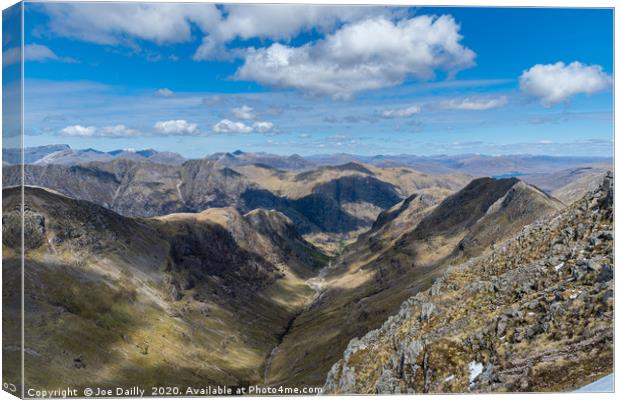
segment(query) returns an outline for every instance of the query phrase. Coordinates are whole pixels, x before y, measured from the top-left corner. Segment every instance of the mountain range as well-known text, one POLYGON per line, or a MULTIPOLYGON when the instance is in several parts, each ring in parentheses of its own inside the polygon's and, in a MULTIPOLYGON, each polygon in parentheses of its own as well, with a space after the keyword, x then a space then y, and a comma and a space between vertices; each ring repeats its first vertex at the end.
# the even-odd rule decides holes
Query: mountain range
MULTIPOLYGON (((524 155, 505 155, 493 156, 473 154, 422 156, 405 154, 365 156, 342 153, 302 156, 296 154, 285 156, 261 152, 255 153, 236 150, 228 153, 216 153, 205 155, 205 159, 216 161, 223 165, 232 166, 263 164, 272 168, 286 170, 308 170, 323 166, 335 166, 352 162, 384 167, 408 167, 424 173, 443 175, 453 173, 460 173, 478 177, 503 175, 524 176, 543 174, 594 164, 610 166, 613 158, 607 157, 524 155)), ((23 151, 25 164, 37 164, 42 165, 51 164, 72 165, 97 161, 109 161, 115 159, 126 159, 173 165, 182 164, 186 159, 179 154, 170 152, 159 152, 153 149, 137 150, 130 149, 116 150, 106 152, 93 149, 76 150, 65 144, 27 147, 23 151)), ((20 149, 3 149, 3 162, 7 164, 18 164, 20 159, 20 149)))
MULTIPOLYGON (((3 318, 10 322, 21 314, 20 274, 21 221, 25 232, 26 379, 29 385, 46 387, 68 382, 75 388, 131 386, 277 385, 321 388, 334 393, 367 393, 567 390, 595 380, 613 370, 610 353, 613 306, 613 231, 613 178, 602 159, 527 157, 454 157, 441 168, 438 159, 423 158, 430 167, 423 171, 378 155, 373 162, 333 155, 334 165, 325 162, 327 157, 278 156, 238 151, 164 164, 156 151, 101 152, 57 147, 26 151, 26 166, 3 165, 3 318), (578 370, 580 375, 556 373, 566 365, 578 370), (481 177, 484 162, 491 172, 481 177), (24 183, 24 213, 20 184, 24 183), (517 162, 521 172, 510 171, 517 162)), ((21 357, 19 332, 5 329, 5 365, 18 364, 21 357)))

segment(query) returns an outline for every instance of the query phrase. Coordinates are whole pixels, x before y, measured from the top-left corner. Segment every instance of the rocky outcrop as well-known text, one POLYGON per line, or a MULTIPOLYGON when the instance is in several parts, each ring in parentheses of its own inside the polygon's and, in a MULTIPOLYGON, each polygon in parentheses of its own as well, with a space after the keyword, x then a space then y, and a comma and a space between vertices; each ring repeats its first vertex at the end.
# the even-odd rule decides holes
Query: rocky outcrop
POLYGON ((450 267, 436 280, 431 288, 405 301, 397 314, 391 317, 378 329, 350 342, 342 358, 329 371, 324 388, 327 393, 437 393, 515 391, 562 391, 581 386, 611 372, 613 367, 613 177, 609 173, 599 187, 565 210, 526 226, 514 239, 494 245, 490 253, 450 267))

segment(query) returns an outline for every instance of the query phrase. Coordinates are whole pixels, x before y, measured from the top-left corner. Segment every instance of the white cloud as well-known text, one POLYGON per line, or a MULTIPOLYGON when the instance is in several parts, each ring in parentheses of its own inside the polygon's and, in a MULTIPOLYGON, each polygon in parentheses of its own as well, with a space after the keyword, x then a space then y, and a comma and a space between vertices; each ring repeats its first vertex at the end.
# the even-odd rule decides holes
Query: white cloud
POLYGON ((213 131, 219 133, 251 133, 253 130, 253 128, 241 122, 234 122, 227 119, 223 119, 217 123, 213 126, 213 131))
POLYGON ((498 96, 500 97, 488 98, 476 98, 468 97, 457 99, 446 100, 439 102, 439 108, 449 110, 465 110, 476 111, 493 109, 505 106, 508 102, 507 96, 498 96))
POLYGON ((396 109, 384 110, 381 114, 382 117, 387 118, 407 118, 419 113, 421 111, 421 107, 417 105, 414 105, 406 108, 396 109))
POLYGON ((79 125, 71 125, 73 126, 68 126, 62 129, 61 132, 64 136, 77 136, 90 137, 94 136, 97 131, 95 127, 91 126, 90 127, 86 127, 79 125))
POLYGON ((339 23, 354 21, 372 15, 391 13, 389 8, 339 6, 263 4, 259 5, 240 5, 230 4, 224 6, 226 13, 219 22, 208 29, 208 35, 204 37, 202 43, 193 56, 194 60, 225 59, 236 56, 244 56, 238 52, 231 52, 225 48, 225 44, 236 38, 244 40, 255 38, 277 40, 289 40, 304 31, 316 30, 320 32, 326 32, 334 29, 339 23))
POLYGON ((27 60, 34 61, 57 60, 59 57, 50 49, 46 46, 37 44, 29 44, 24 47, 24 59, 27 60))
POLYGON ((110 138, 119 137, 131 137, 140 135, 139 131, 134 129, 128 128, 124 125, 109 126, 101 128, 97 128, 93 126, 86 127, 79 125, 73 125, 63 128, 60 132, 62 136, 81 137, 106 137, 110 138))
POLYGON ((243 106, 235 108, 232 109, 232 113, 236 118, 248 120, 249 119, 253 119, 256 117, 256 113, 254 112, 253 108, 246 105, 243 105, 243 106))
POLYGON ((197 123, 189 123, 185 120, 170 120, 166 121, 160 121, 155 124, 154 127, 157 132, 164 135, 195 135, 200 133, 198 127, 197 123))
POLYGON ((98 132, 99 136, 106 137, 124 137, 139 136, 140 132, 135 129, 128 128, 124 125, 120 124, 121 125, 110 126, 101 128, 98 132))
POLYGON ((548 106, 569 100, 572 96, 583 93, 590 94, 601 91, 611 86, 612 82, 612 78, 608 75, 604 73, 602 67, 598 65, 586 65, 576 61, 567 65, 562 62, 558 62, 554 64, 538 64, 523 72, 519 79, 520 89, 525 93, 532 96, 540 98, 543 105, 548 106))
POLYGON ((156 3, 51 3, 42 5, 50 18, 48 30, 53 34, 95 43, 111 45, 121 43, 127 44, 133 38, 151 41, 160 44, 185 42, 190 40, 192 36, 191 28, 194 23, 204 31, 216 24, 222 15, 214 4, 178 4, 156 3))
MULTIPOLYGON (((41 62, 50 60, 71 63, 76 62, 75 59, 68 57, 61 57, 56 54, 47 46, 36 44, 29 44, 24 46, 24 51, 23 55, 25 61, 32 61, 41 62)), ((21 62, 21 53, 20 48, 15 48, 10 48, 3 52, 3 65, 8 65, 21 62)))
POLYGON ((260 121, 256 122, 250 126, 242 122, 237 122, 226 119, 224 119, 213 125, 213 131, 219 133, 250 133, 255 132, 262 133, 266 133, 270 132, 274 130, 274 125, 272 122, 264 121, 260 121))
POLYGON ((440 17, 420 16, 394 22, 382 16, 349 24, 319 41, 298 47, 293 47, 276 43, 267 48, 249 49, 244 64, 237 70, 236 77, 243 80, 252 80, 272 86, 293 88, 313 94, 325 94, 337 98, 350 98, 357 92, 399 85, 407 78, 429 79, 435 76, 435 70, 442 70, 452 74, 474 64, 475 53, 460 44, 459 26, 451 16, 445 15, 440 17))
POLYGON ((253 129, 258 132, 261 133, 265 133, 270 132, 274 129, 274 124, 270 122, 262 121, 258 121, 260 122, 255 122, 253 125, 253 129))
POLYGON ((111 45, 122 44, 136 46, 136 39, 151 41, 160 44, 178 43, 190 41, 192 37, 192 28, 196 27, 204 34, 202 45, 195 51, 194 60, 202 60, 216 58, 225 58, 228 54, 225 44, 236 38, 244 40, 252 38, 279 40, 288 40, 303 31, 317 30, 321 32, 332 29, 340 23, 355 20, 365 16, 392 13, 392 9, 373 7, 344 7, 301 5, 224 5, 219 8, 214 4, 129 3, 122 4, 111 3, 53 3, 42 5, 49 17, 48 32, 56 35, 100 44, 111 45))
POLYGON ((156 95, 162 97, 172 97, 174 96, 174 92, 171 90, 167 88, 161 88, 156 91, 156 95))

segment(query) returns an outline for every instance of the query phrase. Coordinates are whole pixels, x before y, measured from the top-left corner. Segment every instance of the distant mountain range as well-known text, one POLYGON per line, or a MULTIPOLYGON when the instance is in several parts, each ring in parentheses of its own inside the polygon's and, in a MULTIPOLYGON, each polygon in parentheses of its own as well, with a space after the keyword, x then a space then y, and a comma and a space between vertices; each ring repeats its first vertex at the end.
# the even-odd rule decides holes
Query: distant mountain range
MULTIPOLYGON (((531 176, 586 166, 597 165, 609 168, 614 160, 610 157, 595 157, 528 155, 510 155, 494 156, 474 154, 427 156, 407 155, 385 155, 365 156, 342 153, 333 154, 302 156, 295 154, 286 156, 260 152, 254 153, 238 150, 228 153, 215 153, 204 157, 208 160, 212 160, 226 166, 262 165, 270 168, 299 171, 314 169, 321 166, 336 166, 352 162, 373 165, 379 167, 408 167, 427 174, 442 175, 454 173, 467 174, 473 176, 507 177, 518 176, 526 180, 531 176)), ((25 164, 45 165, 49 164, 72 165, 83 164, 95 161, 110 161, 116 159, 123 159, 173 165, 179 165, 188 160, 177 153, 156 151, 152 149, 138 150, 117 150, 105 152, 93 149, 75 150, 63 144, 24 148, 25 164)), ((14 164, 19 161, 19 151, 14 149, 3 149, 3 163, 14 164)))
MULTIPOLYGON (((155 163, 176 165, 182 164, 185 160, 182 156, 176 153, 168 152, 159 152, 152 149, 138 150, 124 149, 105 152, 90 148, 86 149, 71 149, 69 145, 61 144, 33 147, 28 147, 24 149, 24 159, 26 164, 45 165, 51 164, 66 165, 74 165, 98 161, 110 161, 116 159, 127 159, 139 161, 147 161, 155 163)), ((15 164, 19 163, 20 157, 19 149, 3 149, 3 164, 15 164)))

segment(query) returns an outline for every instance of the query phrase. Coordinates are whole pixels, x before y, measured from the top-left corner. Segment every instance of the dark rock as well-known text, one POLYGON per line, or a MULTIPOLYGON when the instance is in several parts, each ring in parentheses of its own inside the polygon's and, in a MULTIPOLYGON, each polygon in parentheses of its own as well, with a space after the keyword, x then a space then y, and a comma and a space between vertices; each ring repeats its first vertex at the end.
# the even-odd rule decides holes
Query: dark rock
POLYGON ((78 355, 80 356, 74 358, 73 361, 73 366, 77 369, 82 369, 86 368, 86 364, 85 363, 82 355, 78 355))

